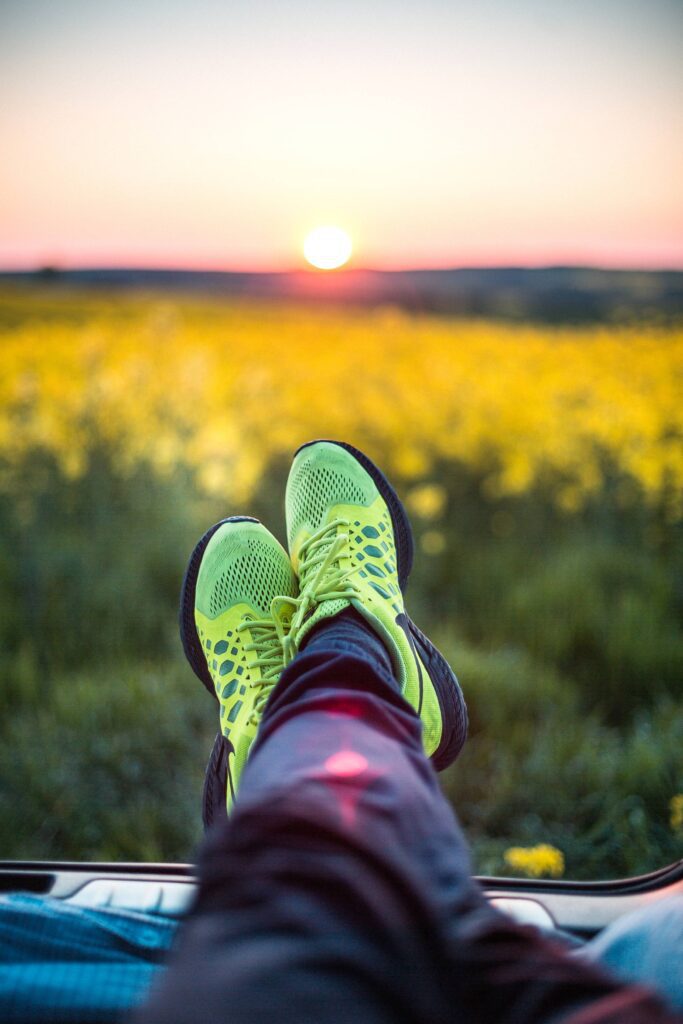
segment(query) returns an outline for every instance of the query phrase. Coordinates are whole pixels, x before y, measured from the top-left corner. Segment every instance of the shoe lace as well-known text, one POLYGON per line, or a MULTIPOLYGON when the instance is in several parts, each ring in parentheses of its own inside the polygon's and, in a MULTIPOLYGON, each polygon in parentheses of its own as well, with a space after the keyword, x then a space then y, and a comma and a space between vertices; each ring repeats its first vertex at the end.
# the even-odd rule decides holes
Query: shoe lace
POLYGON ((356 572, 356 566, 345 570, 340 563, 342 557, 348 554, 349 520, 338 518, 324 525, 303 542, 299 554, 299 597, 291 600, 296 608, 291 620, 289 631, 284 638, 283 648, 285 665, 289 663, 297 653, 299 645, 298 635, 304 623, 322 602, 353 598, 358 593, 350 578, 356 572))
POLYGON ((251 642, 244 645, 244 652, 255 652, 258 656, 250 662, 250 668, 260 668, 260 678, 252 678, 250 686, 259 691, 255 699, 253 708, 248 720, 251 724, 258 725, 271 692, 278 680, 284 666, 283 652, 293 605, 297 599, 277 596, 272 599, 270 617, 261 619, 249 614, 245 615, 243 620, 237 627, 237 632, 250 631, 251 642))

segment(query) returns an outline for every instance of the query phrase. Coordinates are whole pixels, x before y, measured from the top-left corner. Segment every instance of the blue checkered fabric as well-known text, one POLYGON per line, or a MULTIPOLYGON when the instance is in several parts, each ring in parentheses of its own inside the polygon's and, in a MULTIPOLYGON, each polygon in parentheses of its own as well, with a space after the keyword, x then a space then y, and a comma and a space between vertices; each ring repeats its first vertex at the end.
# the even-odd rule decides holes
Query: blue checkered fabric
POLYGON ((54 898, 21 893, 0 896, 0 1020, 7 1024, 63 1024, 93 1024, 118 1020, 131 1008, 143 1000, 153 980, 160 970, 177 928, 178 920, 161 915, 130 911, 82 908, 54 898))

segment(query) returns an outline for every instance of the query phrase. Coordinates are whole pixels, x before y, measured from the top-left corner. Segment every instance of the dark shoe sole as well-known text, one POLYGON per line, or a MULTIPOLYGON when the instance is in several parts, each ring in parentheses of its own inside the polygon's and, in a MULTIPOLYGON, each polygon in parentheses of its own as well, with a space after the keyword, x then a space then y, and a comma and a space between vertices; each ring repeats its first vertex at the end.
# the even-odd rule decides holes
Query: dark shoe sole
MULTIPOLYGON (((444 727, 438 749, 430 756, 435 768, 440 772, 456 759, 465 742, 468 722, 466 704, 458 680, 444 657, 407 615, 408 639, 414 643, 434 685, 442 714, 444 727)), ((401 590, 405 594, 414 556, 414 545, 411 525, 405 508, 393 487, 379 468, 361 451, 348 443, 326 439, 319 439, 302 445, 294 455, 312 445, 323 442, 336 445, 348 451, 371 477, 389 510, 396 542, 398 579, 401 590)))

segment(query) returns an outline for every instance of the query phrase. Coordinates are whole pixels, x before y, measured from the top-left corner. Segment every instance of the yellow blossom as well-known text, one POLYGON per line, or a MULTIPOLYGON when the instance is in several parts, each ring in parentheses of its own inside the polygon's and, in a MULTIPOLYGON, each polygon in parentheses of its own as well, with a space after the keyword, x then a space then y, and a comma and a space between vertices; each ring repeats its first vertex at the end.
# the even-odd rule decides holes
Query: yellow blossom
POLYGON ((683 793, 673 795, 670 801, 670 826, 673 831, 678 831, 683 830, 683 793))
POLYGON ((504 855, 505 862, 513 871, 532 878, 548 877, 559 878, 563 876, 565 866, 563 853, 558 849, 548 844, 539 844, 533 847, 513 847, 508 849, 504 855))
POLYGON ((441 554, 445 550, 446 544, 446 540, 443 533, 437 530, 428 530, 421 536, 420 545, 423 552, 428 555, 435 556, 441 554))
POLYGON ((422 519, 432 519, 437 518, 443 513, 447 498, 446 492, 443 486, 431 483, 414 488, 407 494, 406 503, 410 511, 422 519))

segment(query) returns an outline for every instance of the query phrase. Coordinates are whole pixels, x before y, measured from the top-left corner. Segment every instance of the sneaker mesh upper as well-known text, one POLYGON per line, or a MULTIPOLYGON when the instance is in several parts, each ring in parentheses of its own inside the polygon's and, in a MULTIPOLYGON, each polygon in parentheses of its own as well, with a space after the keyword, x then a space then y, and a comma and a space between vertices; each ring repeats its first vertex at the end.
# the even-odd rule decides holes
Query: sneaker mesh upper
POLYGON ((205 569, 208 574, 215 575, 214 584, 210 594, 208 613, 215 617, 228 606, 241 601, 249 602, 267 615, 274 595, 293 593, 291 567, 283 552, 281 557, 274 557, 273 545, 258 535, 243 534, 237 537, 232 533, 228 533, 214 545, 208 555, 205 569))
POLYGON ((294 469, 288 485, 289 498, 288 509, 289 516, 288 531, 290 539, 295 537, 303 524, 308 522, 312 530, 318 529, 324 522, 327 511, 332 504, 356 504, 369 505, 373 500, 376 493, 371 480, 364 486, 361 480, 351 478, 349 474, 328 465, 321 464, 313 458, 309 459, 304 458, 294 469))

